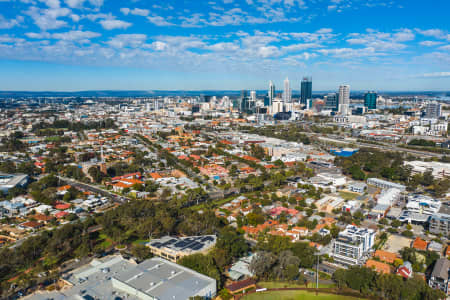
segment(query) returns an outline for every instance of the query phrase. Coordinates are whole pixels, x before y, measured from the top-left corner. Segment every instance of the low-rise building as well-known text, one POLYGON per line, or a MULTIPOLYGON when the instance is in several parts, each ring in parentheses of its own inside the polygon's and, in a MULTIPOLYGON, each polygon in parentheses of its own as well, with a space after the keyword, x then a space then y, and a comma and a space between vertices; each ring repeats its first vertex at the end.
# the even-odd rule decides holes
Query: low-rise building
POLYGON ((385 189, 394 188, 401 190, 399 191, 404 191, 406 190, 406 186, 399 184, 391 182, 377 178, 368 178, 367 180, 367 184, 375 186, 381 188, 385 189))
POLYGON ((432 272, 430 277, 428 281, 429 286, 435 289, 439 289, 443 291, 446 295, 449 295, 449 287, 450 283, 449 279, 450 261, 446 258, 441 258, 436 261, 432 272))
POLYGON ((185 256, 197 253, 204 253, 210 250, 215 244, 217 239, 215 235, 206 235, 204 236, 176 237, 168 236, 163 237, 159 239, 154 239, 147 244, 153 254, 169 260, 170 261, 175 262, 181 258, 185 256))
POLYGON ((0 173, 0 191, 4 193, 5 194, 7 194, 9 190, 16 187, 20 187, 22 188, 26 186, 28 182, 28 175, 22 174, 12 174, 0 173))
POLYGON ((139 264, 124 259, 120 256, 111 256, 101 259, 95 259, 89 264, 74 271, 64 278, 72 287, 60 291, 37 293, 28 299, 37 300, 52 299, 56 300, 69 299, 73 300, 80 299, 118 299, 141 300, 153 300, 158 299, 162 300, 185 299, 197 296, 208 299, 214 298, 217 290, 216 280, 179 265, 157 257, 146 260, 139 264))

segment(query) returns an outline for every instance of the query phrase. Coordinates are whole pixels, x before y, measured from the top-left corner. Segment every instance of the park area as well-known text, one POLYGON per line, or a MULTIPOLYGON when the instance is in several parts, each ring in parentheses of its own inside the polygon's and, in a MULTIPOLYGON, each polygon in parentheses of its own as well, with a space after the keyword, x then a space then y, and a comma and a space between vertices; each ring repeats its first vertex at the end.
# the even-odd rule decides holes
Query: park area
POLYGON ((277 291, 257 292, 242 297, 241 300, 290 300, 288 299, 297 300, 350 300, 363 299, 347 296, 331 294, 323 293, 317 293, 317 295, 314 291, 296 290, 281 290, 277 291))

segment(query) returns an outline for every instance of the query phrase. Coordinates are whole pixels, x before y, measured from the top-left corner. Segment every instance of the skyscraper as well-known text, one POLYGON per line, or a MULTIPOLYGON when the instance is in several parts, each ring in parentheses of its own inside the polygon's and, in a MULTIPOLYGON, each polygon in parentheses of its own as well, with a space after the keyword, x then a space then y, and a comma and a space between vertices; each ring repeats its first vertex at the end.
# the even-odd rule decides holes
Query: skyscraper
POLYGON ((273 101, 275 97, 275 86, 272 81, 270 81, 269 86, 268 94, 269 102, 268 106, 271 106, 273 101))
POLYGON ((432 102, 427 103, 426 108, 426 112, 425 117, 428 118, 433 118, 438 119, 441 115, 441 105, 440 103, 436 101, 432 101, 432 102))
POLYGON ((365 93, 364 98, 364 106, 368 108, 369 109, 376 109, 377 107, 377 93, 373 91, 368 91, 370 92, 365 93))
POLYGON ((251 91, 250 93, 250 97, 252 101, 256 102, 256 91, 251 91))
POLYGON ((327 94, 325 102, 325 108, 336 112, 337 111, 339 110, 339 101, 338 94, 336 93, 331 93, 327 94))
POLYGON ((300 103, 303 104, 307 104, 307 100, 310 99, 312 99, 312 78, 310 77, 304 77, 302 81, 301 82, 301 94, 300 103))
POLYGON ((290 87, 290 83, 288 78, 287 77, 284 81, 284 85, 283 100, 284 103, 291 103, 291 98, 292 92, 290 87))
POLYGON ((338 97, 339 105, 339 112, 343 115, 348 115, 350 111, 349 109, 350 99, 350 86, 348 85, 341 85, 339 88, 339 99, 338 97))
POLYGON ((246 90, 242 90, 240 99, 239 108, 240 112, 244 112, 246 109, 248 105, 247 103, 248 101, 248 91, 246 90))

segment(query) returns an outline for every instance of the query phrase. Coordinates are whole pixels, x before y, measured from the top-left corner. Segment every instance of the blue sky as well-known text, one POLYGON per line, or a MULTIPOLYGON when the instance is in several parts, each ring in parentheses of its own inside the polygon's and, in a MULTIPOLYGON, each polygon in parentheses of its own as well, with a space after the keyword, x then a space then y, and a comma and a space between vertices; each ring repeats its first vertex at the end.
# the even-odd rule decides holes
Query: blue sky
POLYGON ((350 84, 353 90, 450 90, 450 23, 448 17, 450 1, 442 0, 419 1, 415 0, 242 0, 166 0, 162 1, 146 0, 120 1, 114 0, 0 0, 0 90, 50 90, 59 91, 113 89, 120 90, 182 89, 186 90, 207 89, 265 89, 271 79, 280 88, 284 78, 288 76, 294 89, 298 89, 302 76, 313 76, 313 90, 334 90, 341 84, 350 84))

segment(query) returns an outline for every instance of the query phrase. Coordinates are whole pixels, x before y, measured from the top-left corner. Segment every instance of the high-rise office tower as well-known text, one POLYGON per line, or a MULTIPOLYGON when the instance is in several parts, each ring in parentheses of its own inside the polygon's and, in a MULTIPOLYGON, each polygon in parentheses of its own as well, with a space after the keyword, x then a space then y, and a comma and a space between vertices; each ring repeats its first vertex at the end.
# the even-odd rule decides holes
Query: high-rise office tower
POLYGON ((365 93, 364 98, 364 106, 368 108, 369 109, 376 109, 377 107, 377 93, 373 91, 368 91, 370 92, 365 93))
POLYGON ((241 96, 239 100, 239 108, 240 112, 244 112, 246 110, 248 99, 248 91, 246 90, 241 90, 241 96))
POLYGON ((284 81, 284 85, 283 100, 284 103, 291 103, 291 100, 292 92, 290 87, 290 83, 288 78, 287 77, 284 81))
POLYGON ((271 80, 269 84, 268 96, 269 102, 268 106, 272 106, 271 105, 275 97, 275 86, 271 80))
POLYGON ((328 93, 325 100, 325 108, 336 112, 337 111, 339 110, 339 100, 338 93, 328 93))
POLYGON ((312 78, 310 77, 304 77, 302 81, 301 82, 301 94, 300 103, 303 104, 307 104, 307 100, 310 99, 312 99, 312 78))
POLYGON ((250 97, 251 101, 257 102, 256 101, 256 91, 251 91, 250 93, 250 97))
POLYGON ((436 101, 432 101, 432 102, 427 103, 426 108, 425 118, 433 118, 438 119, 441 115, 441 105, 440 103, 436 101))
POLYGON ((350 111, 349 107, 350 103, 350 86, 348 85, 341 85, 339 88, 339 112, 343 115, 348 115, 350 111))

